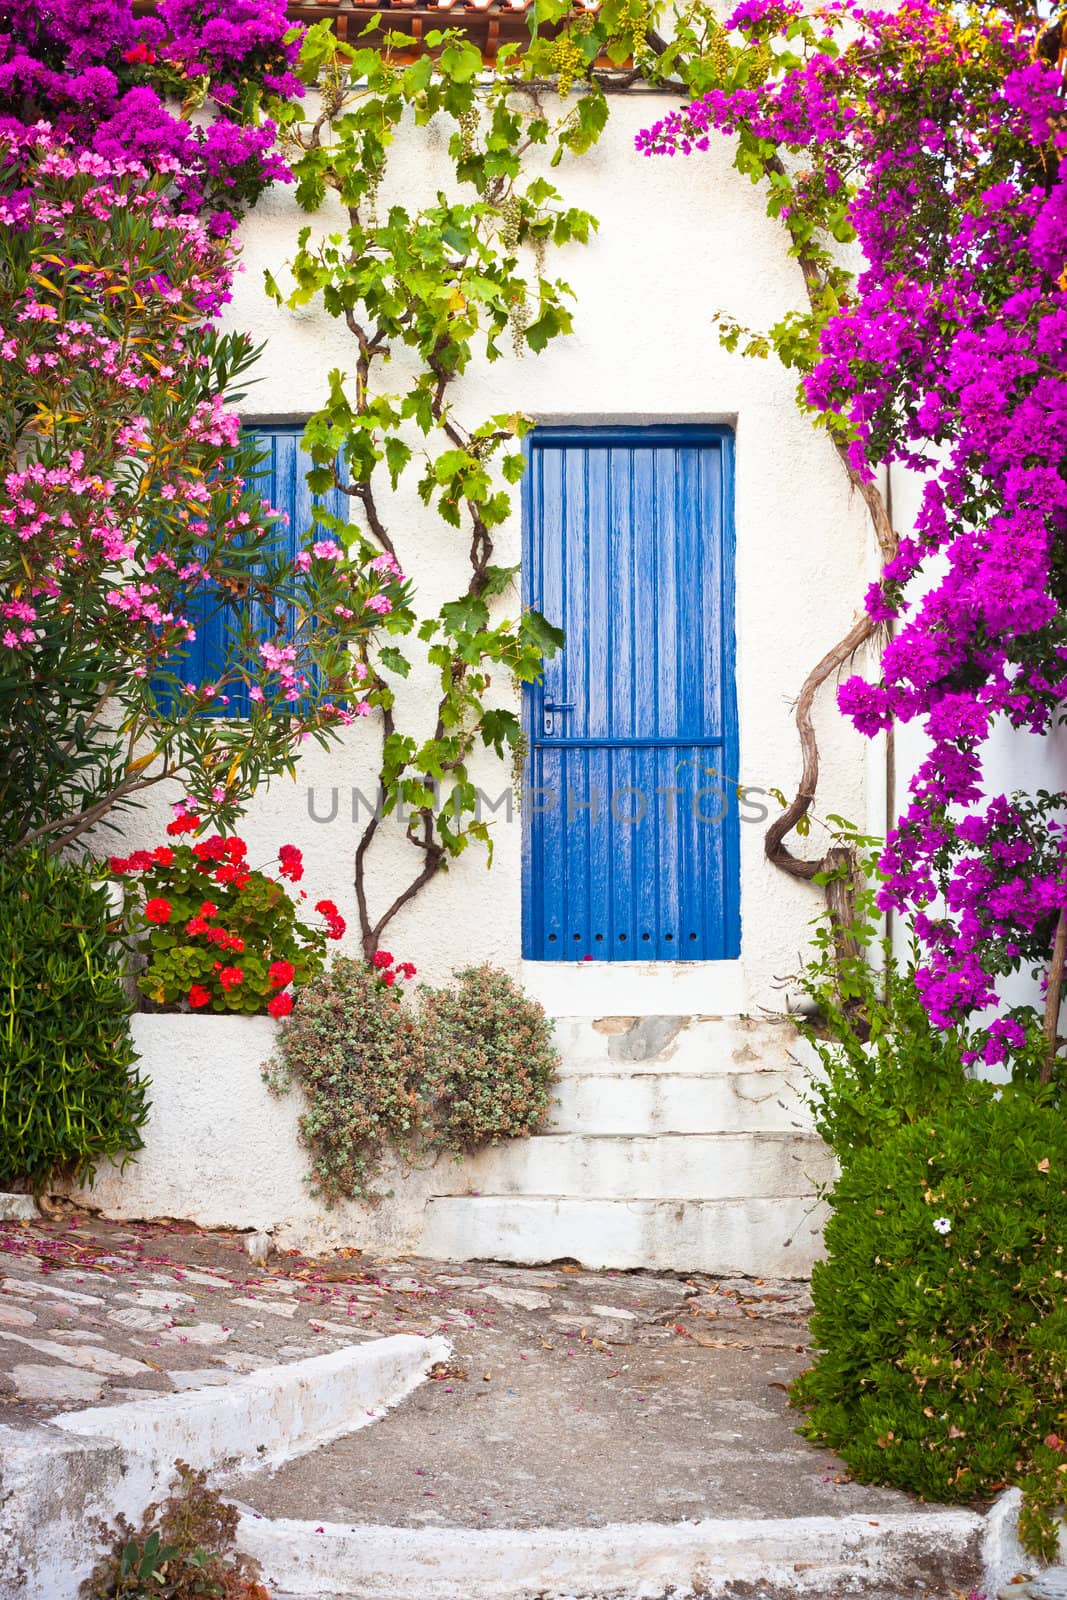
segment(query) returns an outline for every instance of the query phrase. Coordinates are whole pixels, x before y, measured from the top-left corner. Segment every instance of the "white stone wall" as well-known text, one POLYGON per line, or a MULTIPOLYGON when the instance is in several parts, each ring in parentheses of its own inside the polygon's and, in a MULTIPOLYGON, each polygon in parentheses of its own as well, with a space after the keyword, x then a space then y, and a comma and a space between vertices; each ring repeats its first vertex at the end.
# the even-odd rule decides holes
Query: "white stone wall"
MULTIPOLYGON (((477 365, 458 388, 456 415, 473 420, 520 408, 540 420, 611 423, 718 421, 736 427, 737 631, 742 783, 792 792, 799 766, 791 703, 808 669, 848 628, 868 578, 869 545, 863 507, 852 499, 833 449, 796 411, 793 378, 772 361, 749 361, 721 350, 710 318, 720 308, 757 328, 803 302, 800 276, 777 225, 765 217, 761 192, 733 171, 726 140, 694 159, 646 160, 633 153, 633 133, 665 112, 669 99, 645 94, 612 98, 610 126, 597 149, 581 159, 568 158, 553 176, 568 202, 590 209, 601 221, 594 242, 551 254, 548 266, 576 290, 575 332, 541 355, 477 365)), ((611 1003, 623 974, 609 963, 566 972, 524 969, 520 954, 521 826, 517 816, 496 826, 496 861, 488 875, 483 852, 472 849, 403 913, 388 933, 388 948, 437 982, 458 964, 489 959, 526 978, 557 1015, 614 1011, 741 1012, 782 1002, 775 979, 794 970, 820 896, 765 863, 761 825, 742 826, 742 959, 682 972, 663 964, 639 970, 633 1004, 611 1003)), ((268 345, 243 410, 254 420, 302 420, 322 399, 329 369, 351 365, 353 343, 343 325, 309 309, 295 315, 266 301, 261 280, 268 266, 281 280, 302 218, 286 188, 268 196, 244 228, 245 265, 228 318, 268 345)), ((329 754, 310 744, 295 781, 280 780, 257 798, 244 825, 253 861, 268 858, 282 841, 305 850, 307 889, 334 897, 355 930, 352 864, 358 833, 349 809, 352 787, 373 793, 373 754, 367 728, 358 728, 329 754), (327 812, 333 786, 340 788, 339 817, 329 825, 308 820, 308 789, 327 812)), ((464 581, 464 539, 439 525, 416 498, 414 475, 387 509, 402 563, 417 580, 423 613, 456 594, 464 581)), ((864 742, 839 717, 828 692, 816 712, 824 764, 818 809, 866 821, 864 742)), ((394 159, 393 184, 408 202, 446 182, 446 161, 432 131, 405 138, 394 159)), ((375 891, 380 906, 410 871, 412 852, 388 824, 375 891)), ((158 842, 169 796, 159 793, 124 825, 128 844, 158 842)), ((508 773, 493 757, 476 763, 475 780, 490 794, 505 788, 508 773)), ((517 512, 498 542, 498 560, 518 561, 522 532, 517 512)), ((500 601, 500 615, 515 614, 518 590, 500 601)), ((424 732, 430 732, 432 695, 424 686, 424 732)))

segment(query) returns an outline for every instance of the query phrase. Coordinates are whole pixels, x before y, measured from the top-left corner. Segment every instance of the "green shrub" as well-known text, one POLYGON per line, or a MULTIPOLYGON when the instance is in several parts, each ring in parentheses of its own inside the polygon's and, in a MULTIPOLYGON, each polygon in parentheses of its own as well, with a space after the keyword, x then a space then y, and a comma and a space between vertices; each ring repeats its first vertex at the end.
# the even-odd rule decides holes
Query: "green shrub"
POLYGON ((530 1135, 543 1124, 551 1103, 551 1089, 560 1061, 552 1041, 552 1027, 541 1006, 505 973, 487 965, 458 972, 455 987, 438 990, 425 987, 420 991, 419 1023, 426 1063, 422 1093, 427 1105, 435 1143, 458 1154, 486 1144, 530 1135))
POLYGON ((401 1004, 401 990, 391 958, 371 967, 343 957, 297 994, 293 1013, 281 1032, 275 1057, 263 1071, 271 1091, 284 1094, 296 1080, 309 1100, 300 1122, 301 1138, 310 1150, 312 1190, 331 1203, 343 1198, 370 1198, 388 1146, 410 1160, 432 1149, 463 1153, 479 1146, 529 1134, 542 1124, 550 1104, 550 1087, 558 1062, 544 1010, 505 974, 487 966, 459 973, 454 989, 421 988, 416 1011, 401 1004))
MULTIPOLYGON (((820 1059, 822 1074, 811 1083, 808 1097, 817 1130, 844 1164, 854 1152, 879 1143, 899 1127, 908 1125, 958 1094, 970 1077, 963 1058, 968 1043, 962 1029, 941 1030, 932 1023, 916 989, 914 961, 899 967, 883 934, 875 900, 879 877, 873 839, 857 834, 837 818, 842 839, 858 859, 862 875, 851 884, 856 918, 844 938, 827 914, 815 923, 812 957, 797 980, 809 1000, 809 1017, 797 1023, 820 1059)), ((818 875, 824 884, 852 869, 843 867, 818 875)))
POLYGON ((809 1086, 808 1100, 817 1130, 844 1164, 858 1151, 883 1142, 890 1134, 921 1119, 962 1092, 970 1077, 964 1058, 967 1041, 961 1030, 940 1030, 929 1020, 914 983, 914 968, 890 965, 884 970, 850 974, 849 1000, 843 1004, 828 988, 818 993, 819 1024, 801 1023, 800 1028, 820 1059, 822 1072, 809 1086))
POLYGON ((1062 1112, 1027 1085, 1004 1089, 971 1080, 920 1118, 890 1129, 878 1143, 848 1150, 826 1230, 827 1257, 813 1272, 815 1364, 793 1387, 793 1401, 806 1407, 805 1436, 837 1450, 860 1481, 889 1483, 929 1499, 958 1502, 1020 1480, 1031 1468, 1036 1451, 1063 1416, 1067 1381, 1067 1131, 1062 1112))
POLYGON ((276 1056, 267 1065, 264 1076, 273 1093, 286 1093, 295 1079, 307 1097, 308 1109, 300 1119, 301 1138, 310 1152, 313 1191, 330 1203, 345 1197, 369 1198, 387 1146, 392 1143, 406 1144, 421 1124, 422 1110, 419 1094, 420 1064, 418 1037, 412 1014, 400 1004, 399 989, 383 986, 378 972, 358 961, 336 957, 326 972, 298 992, 293 1012, 280 1034, 276 1056))
POLYGON ((90 1179, 97 1162, 139 1150, 146 1115, 145 1084, 133 1070, 136 1057, 129 1029, 130 1002, 123 987, 122 968, 110 922, 111 913, 106 889, 87 874, 86 868, 33 852, 18 852, 0 859, 0 1185, 28 1186, 40 1193, 54 1178, 90 1179))
POLYGON ((817 1128, 839 1159, 841 1176, 828 1198, 832 1212, 825 1233, 826 1257, 812 1271, 814 1364, 791 1389, 793 1403, 807 1410, 801 1433, 838 1451, 858 1480, 890 1484, 929 1499, 959 1502, 1020 1482, 1025 1492, 1019 1534, 1030 1553, 1050 1559, 1056 1547, 1056 1517, 1067 1486, 1067 1449, 1056 1430, 1067 1432, 1067 1131, 1061 1107, 1063 1075, 1044 1089, 1038 1080, 1045 1046, 1035 1026, 1012 1054, 1010 1087, 974 1081, 967 1063, 969 1042, 965 1029, 934 1027, 919 999, 914 964, 899 967, 881 930, 873 897, 878 876, 870 841, 843 826, 842 839, 865 862, 855 895, 856 923, 846 931, 821 918, 801 983, 813 1005, 803 1031, 820 1058, 822 1073, 808 1093, 817 1128))
POLYGON ((196 1600, 209 1595, 217 1600, 270 1600, 269 1592, 259 1581, 258 1563, 235 1550, 239 1512, 207 1484, 206 1474, 178 1460, 172 1492, 161 1505, 149 1505, 137 1530, 120 1514, 114 1527, 99 1530, 106 1549, 80 1590, 81 1600, 196 1600))

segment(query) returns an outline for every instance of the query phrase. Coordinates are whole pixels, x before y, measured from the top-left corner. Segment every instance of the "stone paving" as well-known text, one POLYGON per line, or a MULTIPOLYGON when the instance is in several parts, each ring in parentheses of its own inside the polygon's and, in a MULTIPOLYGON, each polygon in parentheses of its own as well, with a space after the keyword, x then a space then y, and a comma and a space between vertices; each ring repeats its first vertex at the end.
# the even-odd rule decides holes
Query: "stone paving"
POLYGON ((241 1235, 206 1232, 181 1223, 116 1224, 72 1208, 36 1222, 0 1222, 0 1421, 39 1424, 61 1411, 226 1383, 236 1375, 399 1332, 448 1337, 453 1353, 403 1405, 376 1424, 271 1472, 229 1483, 229 1492, 258 1515, 409 1527, 592 1527, 614 1522, 675 1522, 691 1518, 858 1514, 871 1519, 916 1505, 897 1492, 854 1484, 838 1459, 799 1440, 785 1391, 808 1358, 806 1286, 801 1283, 628 1272, 589 1272, 565 1261, 538 1268, 367 1257, 353 1250, 319 1261, 291 1252, 254 1264, 241 1235))
POLYGON ((5 1422, 40 1421, 70 1406, 112 1403, 227 1380, 228 1376, 398 1332, 444 1334, 476 1362, 478 1340, 516 1324, 527 1343, 587 1362, 591 1376, 621 1347, 675 1345, 693 1349, 804 1352, 808 1298, 803 1284, 583 1272, 566 1262, 547 1270, 364 1257, 356 1250, 318 1261, 290 1252, 257 1266, 248 1258, 246 1236, 204 1231, 183 1223, 111 1224, 81 1210, 68 1209, 34 1222, 0 1222, 0 1398, 5 1422))

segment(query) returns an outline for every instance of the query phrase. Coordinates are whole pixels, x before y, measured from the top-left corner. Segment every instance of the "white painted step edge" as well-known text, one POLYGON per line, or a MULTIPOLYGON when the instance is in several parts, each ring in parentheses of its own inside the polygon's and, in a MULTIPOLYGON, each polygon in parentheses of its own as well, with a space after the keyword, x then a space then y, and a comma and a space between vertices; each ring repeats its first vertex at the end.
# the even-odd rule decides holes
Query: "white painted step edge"
POLYGON ((149 1502, 160 1498, 171 1482, 176 1458, 208 1471, 281 1463, 377 1419, 414 1389, 452 1348, 445 1339, 399 1335, 239 1377, 224 1386, 63 1414, 50 1423, 17 1428, 0 1424, 0 1600, 73 1600, 95 1557, 97 1526, 122 1514, 137 1523, 149 1502))
POLYGON ((261 1564, 267 1586, 293 1597, 335 1595, 357 1600, 554 1600, 659 1597, 737 1593, 737 1585, 773 1586, 774 1593, 821 1600, 837 1594, 895 1593, 894 1576, 903 1566, 912 1572, 925 1551, 939 1562, 985 1564, 987 1523, 979 1513, 955 1510, 884 1515, 875 1521, 862 1516, 698 1521, 671 1525, 636 1524, 587 1529, 473 1530, 340 1525, 265 1519, 243 1508, 238 1544, 261 1564))
POLYGON ((179 1457, 197 1469, 240 1468, 276 1464, 296 1457, 374 1421, 408 1395, 424 1379, 433 1364, 448 1357, 452 1346, 444 1338, 397 1335, 241 1376, 224 1385, 131 1402, 64 1413, 54 1419, 54 1426, 82 1436, 115 1441, 128 1451, 164 1471, 179 1457))

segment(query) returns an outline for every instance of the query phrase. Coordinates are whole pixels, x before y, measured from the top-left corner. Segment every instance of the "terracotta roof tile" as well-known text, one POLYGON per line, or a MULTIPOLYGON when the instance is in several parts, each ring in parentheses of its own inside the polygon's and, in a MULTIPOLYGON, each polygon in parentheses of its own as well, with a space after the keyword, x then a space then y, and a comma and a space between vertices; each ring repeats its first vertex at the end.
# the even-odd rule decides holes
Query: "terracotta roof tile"
MULTIPOLYGON (((523 41, 529 38, 527 14, 534 0, 289 0, 288 13, 293 20, 308 23, 330 19, 340 37, 354 40, 375 17, 389 20, 398 30, 413 35, 417 41, 434 28, 458 27, 467 33, 490 59, 505 42, 523 41)), ((572 0, 574 11, 580 14, 599 10, 600 0, 572 0)), ((550 38, 557 29, 549 25, 542 31, 550 38)), ((406 55, 417 55, 421 46, 417 43, 406 55)))
MULTIPOLYGON (((534 0, 290 0, 289 10, 292 15, 303 17, 314 15, 341 17, 367 13, 393 11, 498 13, 525 13, 530 7, 534 0)), ((599 8, 600 0, 574 0, 573 9, 577 12, 596 12, 599 8)))

